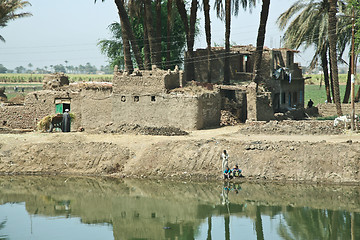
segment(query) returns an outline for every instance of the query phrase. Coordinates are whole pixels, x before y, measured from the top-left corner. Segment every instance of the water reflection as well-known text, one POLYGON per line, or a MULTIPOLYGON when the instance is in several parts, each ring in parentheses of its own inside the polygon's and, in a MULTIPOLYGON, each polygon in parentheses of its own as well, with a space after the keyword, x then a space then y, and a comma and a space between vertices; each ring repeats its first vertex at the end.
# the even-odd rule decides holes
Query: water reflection
MULTIPOLYGON (((360 225, 360 201, 359 194, 360 186, 323 186, 301 185, 234 183, 230 182, 220 183, 179 183, 163 181, 148 181, 132 180, 52 177, 0 177, 0 204, 15 203, 25 203, 25 209, 30 216, 59 217, 66 219, 80 218, 82 224, 111 224, 114 239, 236 239, 240 237, 244 239, 360 239, 360 229, 355 227, 360 225)), ((9 230, 10 226, 5 217, 0 214, 0 239, 8 237, 12 240, 9 230)), ((52 237, 45 235, 43 239, 52 237)), ((30 239, 29 235, 22 238, 30 239)))

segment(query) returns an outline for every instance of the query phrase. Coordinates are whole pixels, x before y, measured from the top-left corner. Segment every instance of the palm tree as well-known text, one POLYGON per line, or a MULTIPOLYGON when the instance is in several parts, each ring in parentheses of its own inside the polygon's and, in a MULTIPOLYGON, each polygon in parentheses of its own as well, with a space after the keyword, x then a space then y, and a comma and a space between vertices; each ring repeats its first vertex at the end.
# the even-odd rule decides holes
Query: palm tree
POLYGON ((339 84, 338 75, 337 54, 337 47, 336 49, 337 39, 337 20, 336 16, 337 10, 337 0, 329 0, 328 23, 328 35, 329 39, 330 59, 330 69, 332 76, 334 87, 334 101, 335 103, 338 116, 342 116, 342 112, 340 100, 339 84))
POLYGON ((173 4, 172 0, 168 0, 167 3, 167 44, 166 61, 166 69, 169 69, 171 65, 170 61, 171 57, 170 52, 171 42, 171 37, 172 21, 171 21, 172 16, 172 12, 173 4))
POLYGON ((207 77, 209 84, 211 81, 211 39, 210 14, 210 9, 209 0, 203 0, 203 6, 205 22, 205 28, 207 47, 207 77))
MULTIPOLYGON (((324 72, 324 78, 327 101, 331 103, 330 87, 333 91, 333 84, 330 84, 328 69, 328 64, 327 53, 329 48, 328 33, 328 15, 329 5, 328 0, 317 0, 319 1, 309 0, 307 1, 297 0, 290 8, 280 15, 277 21, 280 29, 285 29, 286 25, 287 27, 283 38, 284 40, 285 47, 297 49, 301 46, 307 48, 310 46, 315 46, 315 53, 311 62, 310 66, 314 68, 319 58, 324 72)), ((334 98, 334 92, 332 93, 334 98)))
POLYGON ((255 57, 254 64, 254 71, 255 75, 254 80, 257 84, 261 81, 259 77, 261 75, 257 73, 260 71, 261 67, 262 56, 265 38, 267 20, 268 18, 270 4, 270 0, 263 0, 262 9, 260 19, 260 23, 258 31, 257 41, 255 57))
MULTIPOLYGON (((127 44, 131 41, 131 47, 133 50, 136 61, 139 68, 140 69, 144 69, 143 62, 137 42, 131 27, 127 11, 126 11, 123 0, 114 0, 117 7, 122 29, 122 34, 124 47, 124 51, 125 69, 131 72, 133 68, 132 65, 130 50, 130 45, 127 44)), ((94 0, 95 4, 98 0, 94 0)), ((102 0, 103 3, 106 0, 102 0)))
POLYGON ((161 68, 162 58, 162 53, 161 55, 162 49, 162 42, 161 25, 162 25, 161 20, 161 8, 162 0, 156 0, 156 53, 157 51, 156 58, 156 65, 160 66, 161 68))
POLYGON ((224 70, 224 77, 223 84, 230 84, 230 67, 229 63, 230 49, 230 36, 231 14, 234 13, 235 17, 238 13, 239 7, 240 2, 242 6, 245 10, 248 6, 251 8, 256 5, 256 0, 225 0, 225 10, 224 12, 223 4, 221 0, 216 0, 214 8, 216 8, 217 12, 217 16, 222 19, 224 14, 225 16, 225 49, 224 70), (234 1, 233 3, 232 5, 232 1, 234 1))
POLYGON ((190 22, 189 22, 184 0, 176 0, 176 2, 177 8, 183 22, 186 34, 187 42, 187 46, 188 52, 187 50, 188 57, 187 55, 186 70, 186 80, 189 81, 194 79, 194 71, 193 52, 195 33, 196 16, 197 12, 198 2, 197 0, 192 0, 191 4, 190 13, 190 22))
MULTIPOLYGON (((15 13, 17 10, 25 8, 27 6, 31 6, 30 2, 26 1, 18 0, 4 0, 0 1, 0 28, 2 28, 6 27, 9 21, 14 20, 19 18, 32 16, 32 14, 28 12, 16 13, 15 13)), ((6 42, 5 41, 4 37, 0 35, 0 40, 4 42, 6 42)))

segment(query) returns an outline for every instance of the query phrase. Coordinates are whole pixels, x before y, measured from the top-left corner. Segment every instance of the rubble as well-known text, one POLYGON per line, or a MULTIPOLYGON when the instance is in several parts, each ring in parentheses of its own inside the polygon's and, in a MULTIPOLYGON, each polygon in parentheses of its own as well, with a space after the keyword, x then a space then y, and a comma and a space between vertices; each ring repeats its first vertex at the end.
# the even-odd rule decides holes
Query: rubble
POLYGON ((343 128, 335 127, 333 125, 333 121, 308 120, 298 121, 288 120, 283 121, 257 122, 247 122, 239 131, 244 134, 254 134, 293 135, 336 135, 343 134, 344 130, 343 128))
POLYGON ((236 125, 240 123, 239 119, 233 114, 229 111, 225 110, 221 110, 220 125, 221 126, 232 126, 236 125))

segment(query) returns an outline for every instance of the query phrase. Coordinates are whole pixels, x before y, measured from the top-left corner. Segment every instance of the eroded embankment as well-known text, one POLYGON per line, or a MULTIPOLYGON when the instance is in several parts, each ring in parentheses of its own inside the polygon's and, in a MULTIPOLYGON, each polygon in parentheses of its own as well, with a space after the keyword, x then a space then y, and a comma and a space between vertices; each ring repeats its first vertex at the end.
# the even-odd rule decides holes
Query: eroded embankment
POLYGON ((248 136, 236 134, 217 135, 211 137, 207 134, 193 136, 163 137, 128 135, 115 135, 107 134, 93 135, 82 133, 63 134, 59 133, 53 134, 30 133, 26 134, 0 134, 0 174, 51 174, 94 175, 124 177, 198 178, 206 179, 221 178, 221 166, 220 153, 226 148, 230 155, 229 166, 238 163, 247 179, 310 181, 308 182, 360 183, 360 145, 356 142, 329 142, 323 141, 291 140, 282 141, 276 138, 268 140, 254 141, 248 136))

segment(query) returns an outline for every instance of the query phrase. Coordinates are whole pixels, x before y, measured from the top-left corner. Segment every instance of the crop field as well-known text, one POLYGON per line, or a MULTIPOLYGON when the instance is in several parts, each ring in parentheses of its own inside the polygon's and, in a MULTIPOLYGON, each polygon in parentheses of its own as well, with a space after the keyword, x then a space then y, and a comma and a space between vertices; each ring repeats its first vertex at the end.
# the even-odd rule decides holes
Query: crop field
MULTIPOLYGON (((29 83, 42 82, 46 74, 0 74, 0 82, 3 83, 29 83)), ((113 74, 105 75, 83 74, 67 74, 65 75, 69 76, 69 81, 72 82, 90 81, 99 82, 111 82, 113 78, 113 74)))

